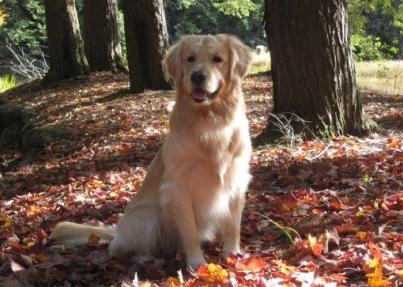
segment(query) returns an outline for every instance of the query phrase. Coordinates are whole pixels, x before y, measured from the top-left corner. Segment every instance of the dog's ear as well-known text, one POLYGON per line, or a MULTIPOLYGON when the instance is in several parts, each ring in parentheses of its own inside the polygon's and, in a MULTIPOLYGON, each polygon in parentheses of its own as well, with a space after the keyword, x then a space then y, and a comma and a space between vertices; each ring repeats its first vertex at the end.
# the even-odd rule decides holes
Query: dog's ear
POLYGON ((217 36, 222 38, 226 41, 230 51, 230 78, 233 78, 234 75, 236 75, 241 78, 241 79, 245 77, 248 71, 252 61, 251 49, 240 41, 237 37, 229 35, 221 34, 217 36))
POLYGON ((182 77, 182 69, 181 52, 184 40, 182 39, 181 39, 174 45, 170 47, 163 61, 163 64, 166 75, 168 78, 176 82, 179 82, 182 77))

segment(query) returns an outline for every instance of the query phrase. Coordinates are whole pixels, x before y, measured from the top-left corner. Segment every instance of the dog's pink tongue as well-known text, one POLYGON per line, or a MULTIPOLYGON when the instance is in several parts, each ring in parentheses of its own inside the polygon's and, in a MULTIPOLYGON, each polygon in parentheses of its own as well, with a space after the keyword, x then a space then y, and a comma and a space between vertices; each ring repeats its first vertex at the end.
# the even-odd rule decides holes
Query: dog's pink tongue
POLYGON ((207 92, 203 90, 199 89, 195 90, 194 90, 192 94, 192 97, 197 100, 205 100, 208 96, 207 92))

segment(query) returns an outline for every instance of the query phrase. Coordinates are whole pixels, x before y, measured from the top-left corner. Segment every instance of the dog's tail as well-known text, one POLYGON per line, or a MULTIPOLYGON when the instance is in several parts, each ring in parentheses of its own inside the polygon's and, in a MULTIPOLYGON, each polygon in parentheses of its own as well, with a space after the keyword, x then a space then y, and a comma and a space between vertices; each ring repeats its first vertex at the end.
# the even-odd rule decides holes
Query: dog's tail
POLYGON ((74 246, 83 245, 89 242, 90 236, 94 235, 106 241, 111 241, 114 237, 117 231, 111 228, 101 227, 97 227, 83 224, 79 224, 71 222, 62 222, 58 223, 51 234, 51 237, 56 240, 56 242, 64 244, 70 246, 74 246))

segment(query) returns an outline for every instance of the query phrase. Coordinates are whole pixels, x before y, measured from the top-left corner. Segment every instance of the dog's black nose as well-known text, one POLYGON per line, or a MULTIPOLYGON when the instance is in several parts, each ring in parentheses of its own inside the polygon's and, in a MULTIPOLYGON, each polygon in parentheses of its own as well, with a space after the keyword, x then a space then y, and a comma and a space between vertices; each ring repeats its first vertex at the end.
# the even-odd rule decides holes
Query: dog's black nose
POLYGON ((206 79, 206 75, 201 71, 196 71, 191 74, 191 81, 196 84, 200 84, 204 82, 206 79))

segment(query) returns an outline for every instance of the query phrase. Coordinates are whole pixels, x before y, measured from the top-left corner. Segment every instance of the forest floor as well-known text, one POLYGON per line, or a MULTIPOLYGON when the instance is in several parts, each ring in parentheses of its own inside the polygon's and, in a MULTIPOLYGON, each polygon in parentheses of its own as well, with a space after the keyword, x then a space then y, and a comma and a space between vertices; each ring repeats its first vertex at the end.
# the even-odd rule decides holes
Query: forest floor
MULTIPOLYGON (((86 78, 67 81, 46 89, 40 89, 32 85, 19 87, 0 97, 29 108, 38 113, 38 122, 48 126, 62 126, 70 129, 70 135, 49 145, 41 151, 2 150, 0 165, 0 286, 180 286, 180 282, 190 286, 402 286, 403 276, 403 132, 403 96, 380 95, 372 92, 363 92, 362 99, 365 112, 384 129, 361 138, 345 136, 327 140, 315 140, 262 146, 254 149, 251 170, 253 178, 248 194, 242 225, 242 247, 245 254, 223 259, 219 257, 220 246, 217 242, 203 246, 210 264, 191 274, 186 271, 182 254, 166 260, 157 259, 141 262, 111 258, 107 252, 107 243, 100 242, 96 236, 90 237, 87 245, 72 249, 65 246, 55 244, 49 236, 56 223, 65 220, 95 224, 115 224, 127 203, 139 187, 146 173, 148 165, 160 146, 168 129, 168 106, 175 96, 173 92, 149 92, 139 95, 128 94, 126 76, 101 73, 86 78)), ((272 83, 264 76, 253 76, 245 79, 244 86, 252 135, 256 136, 265 127, 267 112, 272 105, 271 94, 272 83)))

